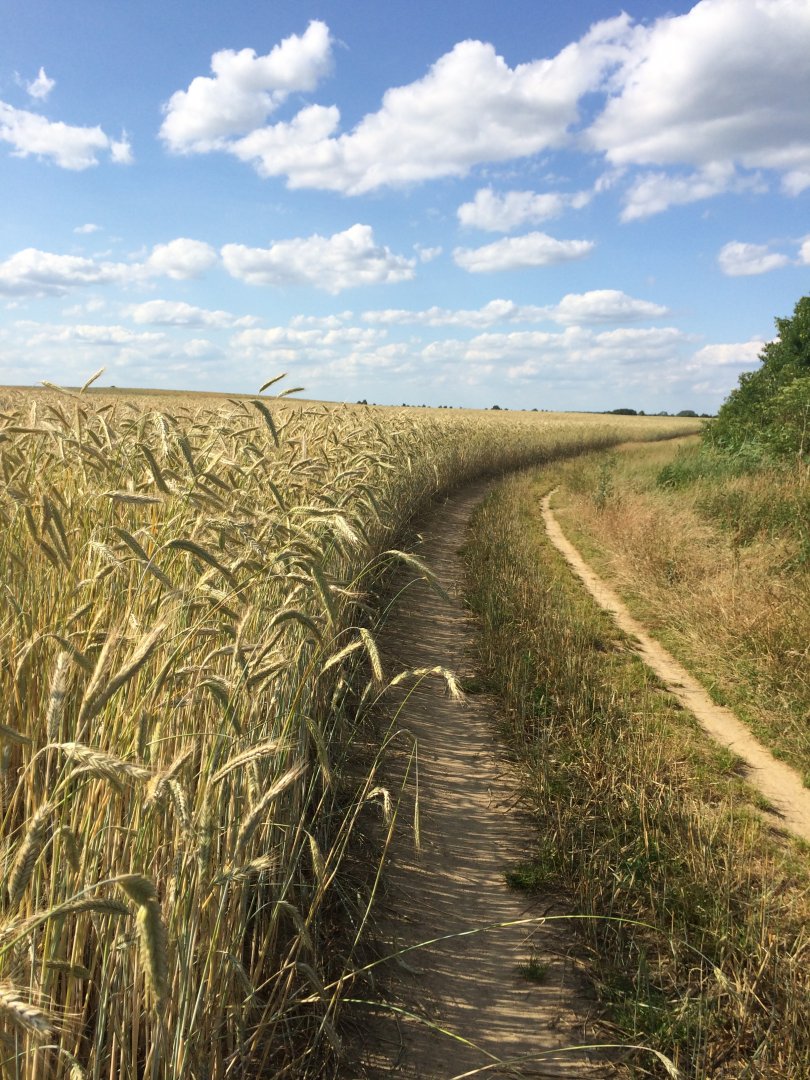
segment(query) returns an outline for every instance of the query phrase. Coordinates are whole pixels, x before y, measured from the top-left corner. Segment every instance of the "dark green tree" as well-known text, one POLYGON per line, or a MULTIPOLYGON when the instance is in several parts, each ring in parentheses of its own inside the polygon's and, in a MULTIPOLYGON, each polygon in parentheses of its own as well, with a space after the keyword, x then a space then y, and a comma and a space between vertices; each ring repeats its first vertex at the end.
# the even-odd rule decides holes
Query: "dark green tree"
POLYGON ((810 452, 810 295, 798 300, 792 317, 775 319, 778 337, 764 347, 760 354, 761 366, 755 371, 741 374, 738 385, 721 407, 715 420, 708 426, 706 437, 716 447, 734 452, 747 448, 779 455, 795 454, 804 455, 810 452))

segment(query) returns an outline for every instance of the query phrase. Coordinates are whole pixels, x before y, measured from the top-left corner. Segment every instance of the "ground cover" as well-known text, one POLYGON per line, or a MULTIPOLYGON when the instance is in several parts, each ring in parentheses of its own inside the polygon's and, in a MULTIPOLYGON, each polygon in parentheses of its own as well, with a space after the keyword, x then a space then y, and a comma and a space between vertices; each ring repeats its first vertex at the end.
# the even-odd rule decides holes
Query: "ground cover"
POLYGON ((376 584, 395 556, 384 555, 414 512, 435 494, 471 479, 634 437, 667 437, 679 422, 619 418, 363 409, 281 401, 7 389, 0 394, 0 663, 3 884, 0 893, 0 1072, 12 1079, 140 1078, 323 1075, 339 1060, 340 976, 355 963, 352 927, 365 925, 364 901, 352 895, 341 875, 359 814, 377 787, 377 760, 359 780, 345 767, 366 706, 386 685, 374 640, 376 584))
POLYGON ((659 445, 636 452, 613 452, 584 459, 576 469, 561 469, 555 511, 571 539, 589 553, 598 569, 618 587, 632 609, 701 681, 719 703, 730 705, 772 751, 794 766, 810 782, 810 558, 810 470, 794 459, 766 464, 715 452, 696 440, 659 445))
MULTIPOLYGON (((688 1077, 805 1077, 810 1056, 810 1026, 805 1005, 810 988, 806 963, 809 880, 804 846, 779 836, 757 816, 733 755, 711 743, 626 646, 623 636, 585 593, 543 535, 540 498, 564 479, 572 486, 577 467, 566 465, 506 480, 476 515, 466 551, 469 602, 481 621, 479 648, 482 678, 505 701, 503 727, 524 767, 524 795, 537 820, 538 847, 534 857, 509 875, 513 884, 539 894, 565 888, 591 947, 595 982, 623 1039, 660 1050, 688 1077)), ((591 500, 612 497, 612 476, 596 458, 584 466, 592 473, 591 500)), ((632 1067, 653 1069, 646 1059, 632 1067)))

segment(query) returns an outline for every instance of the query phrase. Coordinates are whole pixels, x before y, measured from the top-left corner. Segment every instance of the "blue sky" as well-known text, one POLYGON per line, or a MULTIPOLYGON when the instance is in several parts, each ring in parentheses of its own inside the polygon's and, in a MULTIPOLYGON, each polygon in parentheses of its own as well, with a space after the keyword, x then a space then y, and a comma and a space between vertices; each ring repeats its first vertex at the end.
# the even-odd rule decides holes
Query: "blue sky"
POLYGON ((313 397, 336 400, 593 410, 613 408, 714 411, 773 333, 773 321, 810 290, 810 8, 806 0, 727 0, 552 3, 545 0, 426 3, 422 0, 194 3, 10 0, 0 17, 0 383, 78 382, 105 365, 101 384, 251 392, 281 370, 313 397))

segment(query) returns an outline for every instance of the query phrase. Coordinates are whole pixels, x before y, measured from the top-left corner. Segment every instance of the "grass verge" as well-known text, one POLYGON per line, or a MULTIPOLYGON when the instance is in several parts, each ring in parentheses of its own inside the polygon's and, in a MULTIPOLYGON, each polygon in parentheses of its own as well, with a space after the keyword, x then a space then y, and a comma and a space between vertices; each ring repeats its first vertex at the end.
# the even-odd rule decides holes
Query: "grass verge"
POLYGON ((505 702, 504 728, 522 764, 525 798, 535 813, 541 838, 536 869, 516 867, 514 884, 532 889, 564 888, 592 950, 594 980, 611 1022, 630 1043, 644 1044, 669 1056, 686 1077, 798 1078, 810 1075, 810 1020, 806 1007, 810 986, 807 959, 808 876, 804 848, 775 835, 757 818, 733 755, 712 745, 626 646, 621 634, 583 591, 543 534, 540 498, 557 480, 548 469, 507 479, 476 513, 466 551, 469 603, 480 618, 481 675, 505 702))
POLYGON ((689 441, 591 455, 559 470, 560 491, 554 497, 555 511, 567 534, 626 601, 629 607, 708 688, 717 702, 730 706, 775 754, 792 764, 810 784, 810 604, 806 601, 810 593, 810 472, 802 466, 775 466, 724 456, 689 441))

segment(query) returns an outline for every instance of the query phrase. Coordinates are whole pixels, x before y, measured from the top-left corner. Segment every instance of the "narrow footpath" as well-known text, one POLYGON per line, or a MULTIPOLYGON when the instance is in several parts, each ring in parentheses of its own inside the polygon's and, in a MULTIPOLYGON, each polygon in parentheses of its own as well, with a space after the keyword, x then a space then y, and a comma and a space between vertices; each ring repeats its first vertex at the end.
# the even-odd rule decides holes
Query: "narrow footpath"
POLYGON ((542 501, 542 511, 547 535, 600 606, 612 615, 618 627, 630 636, 632 647, 686 709, 692 712, 705 731, 718 743, 728 748, 744 761, 747 769, 746 780, 760 792, 773 809, 768 815, 777 826, 810 843, 810 792, 794 769, 774 757, 751 733, 732 711, 714 703, 702 685, 659 643, 652 638, 631 614, 615 592, 595 573, 565 536, 551 508, 552 491, 542 501))
MULTIPOLYGON (((385 1007, 367 1009, 359 1018, 365 1047, 350 1076, 457 1079, 468 1075, 554 1077, 586 1079, 608 1076, 607 1053, 602 1051, 600 1067, 591 1051, 565 1049, 592 1043, 595 1005, 584 992, 569 923, 541 918, 564 910, 552 900, 540 906, 505 885, 504 872, 532 855, 534 826, 517 808, 513 780, 494 731, 494 703, 483 694, 471 694, 462 703, 451 699, 444 680, 434 675, 413 681, 389 701, 399 734, 391 767, 392 794, 413 760, 397 815, 397 835, 390 856, 378 927, 381 951, 388 954, 434 939, 443 939, 387 962, 375 989, 385 1007), (413 824, 417 781, 420 825, 418 849, 413 824), (540 978, 528 979, 518 968, 531 962, 540 978)), ((438 506, 423 528, 416 554, 429 566, 451 599, 444 598, 407 568, 397 582, 398 595, 379 643, 387 671, 441 666, 469 678, 473 623, 460 601, 462 572, 459 556, 471 512, 487 490, 485 485, 469 488, 438 506)))

